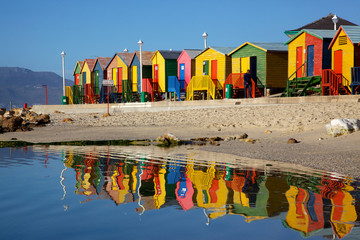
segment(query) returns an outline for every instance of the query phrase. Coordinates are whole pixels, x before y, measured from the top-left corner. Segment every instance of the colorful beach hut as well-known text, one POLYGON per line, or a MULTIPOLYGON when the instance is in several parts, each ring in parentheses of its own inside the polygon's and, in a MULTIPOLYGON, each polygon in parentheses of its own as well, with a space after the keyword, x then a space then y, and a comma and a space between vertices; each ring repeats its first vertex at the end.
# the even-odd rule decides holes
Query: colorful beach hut
POLYGON ((196 56, 201 53, 202 50, 194 49, 184 49, 177 60, 178 64, 178 71, 177 76, 180 82, 180 88, 185 90, 186 91, 187 86, 191 80, 191 79, 195 74, 195 56, 196 56))
POLYGON ((121 99, 125 91, 128 98, 131 94, 131 85, 128 80, 130 76, 129 71, 130 73, 129 69, 130 63, 135 53, 123 52, 119 53, 115 53, 114 55, 106 67, 107 73, 107 79, 110 80, 114 80, 115 90, 118 96, 118 100, 116 101, 127 100, 125 99, 121 99))
POLYGON ((103 79, 107 79, 107 74, 106 67, 111 59, 110 57, 98 57, 95 62, 94 67, 92 71, 94 76, 94 93, 98 98, 100 95, 103 79))
POLYGON ((321 84, 322 77, 322 70, 328 68, 331 64, 331 52, 327 49, 330 43, 335 34, 335 30, 303 29, 285 43, 288 47, 288 77, 287 88, 283 95, 292 96, 306 95, 308 91, 315 92, 313 91, 320 92, 321 88, 315 87, 321 84))
POLYGON ((331 51, 332 58, 331 67, 332 71, 338 76, 340 77, 339 81, 346 89, 350 86, 352 90, 351 92, 353 95, 357 89, 358 91, 360 84, 360 26, 340 26, 335 36, 331 42, 329 48, 331 51))
MULTIPOLYGON (((136 50, 130 63, 132 91, 140 93, 142 80, 140 78, 140 52, 136 50)), ((151 79, 152 77, 152 63, 151 59, 154 54, 154 52, 150 51, 143 51, 141 52, 142 62, 142 78, 145 79, 151 79)))
POLYGON ((171 76, 177 76, 177 60, 181 53, 181 51, 169 50, 157 50, 153 55, 151 59, 152 60, 152 64, 153 70, 152 75, 155 91, 158 90, 159 92, 166 93, 168 92, 168 77, 171 76), (158 89, 156 89, 157 87, 158 84, 158 89))
POLYGON ((86 103, 94 103, 95 99, 94 100, 93 81, 93 73, 92 71, 94 67, 96 59, 85 59, 84 62, 83 66, 81 70, 81 78, 82 94, 84 97, 85 104, 86 103))
POLYGON ((83 67, 84 61, 77 61, 77 63, 76 64, 73 72, 74 80, 75 85, 79 85, 80 81, 80 75, 82 67, 83 67))
MULTIPOLYGON (((287 74, 288 52, 287 46, 282 43, 276 42, 262 43, 252 42, 246 42, 228 54, 230 55, 232 64, 232 72, 227 79, 227 81, 231 79, 234 80, 234 77, 240 79, 239 81, 234 81, 231 83, 234 88, 243 88, 243 75, 248 70, 250 70, 252 78, 255 84, 255 87, 265 87, 275 92, 279 89, 283 90, 286 86, 287 74)), ((258 93, 262 96, 262 91, 258 93)), ((228 82, 224 83, 228 85, 228 82)))
POLYGON ((231 72, 231 58, 227 55, 235 49, 235 47, 208 47, 200 53, 195 57, 195 76, 193 76, 187 88, 187 99, 190 100, 195 98, 195 92, 206 92, 207 99, 210 99, 210 95, 213 99, 218 98, 222 98, 221 92, 223 88, 223 85, 227 77, 231 72))
POLYGON ((68 99, 68 103, 78 104, 82 103, 82 86, 81 71, 83 67, 84 63, 84 61, 77 61, 77 62, 75 66, 73 74, 74 78, 74 84, 72 87, 68 86, 66 88, 66 95, 68 99))

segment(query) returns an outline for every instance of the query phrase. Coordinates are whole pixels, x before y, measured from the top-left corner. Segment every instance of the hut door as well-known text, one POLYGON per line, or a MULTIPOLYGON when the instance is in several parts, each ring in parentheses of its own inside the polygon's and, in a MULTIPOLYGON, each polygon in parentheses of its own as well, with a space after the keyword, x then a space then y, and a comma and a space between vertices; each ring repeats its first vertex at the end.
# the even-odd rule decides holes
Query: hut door
POLYGON ((212 80, 216 80, 217 78, 217 60, 212 60, 211 63, 211 78, 212 80))
POLYGON ((138 77, 137 66, 133 66, 132 69, 132 90, 133 92, 137 92, 138 90, 138 77))
POLYGON ((257 58, 256 56, 252 56, 251 58, 250 56, 250 73, 252 78, 255 82, 256 84, 257 80, 257 58))
POLYGON ((158 64, 155 64, 154 67, 154 74, 153 89, 155 91, 159 91, 159 68, 158 64))
POLYGON ((82 91, 84 97, 85 95, 85 87, 87 76, 86 77, 86 72, 85 72, 81 75, 83 76, 82 83, 82 91))
POLYGON ((303 53, 303 47, 297 47, 296 50, 296 71, 297 69, 296 77, 302 77, 302 68, 300 68, 302 64, 303 58, 302 59, 303 53))
POLYGON ((95 78, 94 87, 94 91, 95 95, 98 95, 99 93, 99 72, 97 69, 95 72, 95 78))
POLYGON ((183 63, 181 64, 180 65, 180 71, 179 78, 180 76, 180 81, 183 80, 185 80, 185 64, 183 63))
POLYGON ((307 76, 313 76, 314 74, 314 45, 311 45, 307 46, 307 76))
POLYGON ((203 61, 203 75, 209 75, 209 61, 207 60, 205 61, 203 61))
POLYGON ((117 68, 117 80, 118 92, 121 93, 122 91, 122 68, 120 67, 121 68, 117 68))
POLYGON ((342 74, 342 62, 343 54, 342 50, 338 50, 334 52, 334 70, 336 74, 342 74))
POLYGON ((244 57, 240 59, 240 63, 241 73, 246 73, 247 71, 248 69, 249 71, 249 57, 244 57))
POLYGON ((79 74, 75 74, 75 85, 79 85, 79 74))

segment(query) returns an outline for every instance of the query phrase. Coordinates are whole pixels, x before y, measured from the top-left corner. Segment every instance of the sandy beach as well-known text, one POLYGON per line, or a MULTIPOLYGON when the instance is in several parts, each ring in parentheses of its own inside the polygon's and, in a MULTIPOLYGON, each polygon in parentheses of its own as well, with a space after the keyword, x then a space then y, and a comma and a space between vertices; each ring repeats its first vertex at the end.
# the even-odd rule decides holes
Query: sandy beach
POLYGON ((330 102, 325 103, 264 104, 250 105, 236 105, 232 106, 174 111, 150 112, 123 112, 113 113, 107 117, 103 117, 103 113, 80 113, 74 114, 50 113, 51 122, 48 126, 36 128, 29 132, 19 132, 0 134, 0 141, 7 141, 13 139, 34 142, 47 142, 81 140, 154 139, 159 136, 170 132, 182 140, 204 137, 221 137, 236 136, 246 133, 253 143, 236 140, 222 141, 215 145, 208 144, 200 148, 207 151, 227 153, 248 158, 279 161, 298 164, 308 167, 345 174, 352 177, 360 177, 360 132, 334 137, 327 134, 325 127, 333 118, 355 118, 360 119, 360 103, 348 102, 330 102), (292 144, 288 143, 288 138, 294 138, 300 143, 292 144), (72 118, 72 122, 62 122, 67 118, 72 118))

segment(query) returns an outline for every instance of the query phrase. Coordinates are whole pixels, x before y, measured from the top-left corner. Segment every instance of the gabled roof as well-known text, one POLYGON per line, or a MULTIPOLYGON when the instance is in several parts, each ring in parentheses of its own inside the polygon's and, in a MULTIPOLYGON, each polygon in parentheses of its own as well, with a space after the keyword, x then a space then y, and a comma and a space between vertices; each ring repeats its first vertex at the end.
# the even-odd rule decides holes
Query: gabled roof
MULTIPOLYGON (((293 30, 289 30, 285 31, 285 34, 289 35, 295 34, 299 31, 303 29, 316 29, 329 30, 333 30, 334 28, 334 24, 332 20, 332 19, 334 16, 334 14, 330 13, 330 14, 322 18, 310 23, 303 26, 299 28, 293 30)), ((346 25, 353 26, 357 26, 357 24, 355 24, 349 21, 337 16, 338 17, 338 21, 337 26, 346 25)))
MULTIPOLYGON (((112 58, 108 57, 98 57, 96 60, 95 64, 94 64, 93 68, 95 68, 97 60, 99 62, 100 66, 103 69, 101 70, 105 70, 106 67, 112 58)), ((93 69, 92 70, 93 72, 93 69)))
POLYGON ((224 55, 227 55, 235 49, 237 48, 235 47, 208 47, 195 56, 196 57, 200 55, 204 52, 208 50, 208 49, 212 49, 224 55))
POLYGON ((77 61, 77 62, 74 69, 73 74, 74 76, 75 74, 75 72, 78 65, 80 66, 80 71, 82 69, 84 62, 85 61, 77 61))
POLYGON ((310 29, 304 29, 298 32, 298 33, 285 43, 286 46, 288 44, 297 38, 300 35, 305 32, 306 33, 307 33, 322 40, 325 39, 333 39, 336 33, 336 31, 332 30, 328 30, 310 29))
POLYGON ((82 65, 81 71, 81 73, 85 65, 85 62, 88 66, 90 71, 92 72, 93 69, 95 65, 96 59, 85 59, 84 62, 83 67, 82 65))
POLYGON ((202 50, 198 49, 184 49, 184 50, 188 55, 191 59, 194 59, 198 54, 202 52, 202 50))
POLYGON ((119 53, 116 54, 121 58, 121 59, 127 66, 131 66, 130 65, 135 53, 123 52, 119 53))
POLYGON ((287 46, 284 46, 284 44, 280 42, 245 42, 245 43, 235 49, 228 54, 229 56, 231 55, 246 45, 250 45, 257 48, 262 50, 266 52, 269 51, 280 51, 287 52, 288 50, 287 46))
POLYGON ((172 50, 158 50, 158 52, 162 55, 164 59, 173 59, 177 60, 180 55, 182 51, 172 50))
POLYGON ((340 27, 336 33, 336 34, 329 46, 329 50, 331 48, 339 34, 340 34, 341 30, 343 30, 351 42, 352 44, 356 44, 360 46, 360 26, 340 26, 340 27))
MULTIPOLYGON (((151 59, 154 54, 154 52, 152 51, 143 51, 141 52, 142 56, 142 65, 152 65, 152 63, 151 59)), ((137 56, 139 60, 140 58, 140 51, 135 51, 136 56, 137 56)), ((133 60, 134 59, 132 59, 131 64, 133 60)), ((134 56, 135 58, 135 55, 134 56)))

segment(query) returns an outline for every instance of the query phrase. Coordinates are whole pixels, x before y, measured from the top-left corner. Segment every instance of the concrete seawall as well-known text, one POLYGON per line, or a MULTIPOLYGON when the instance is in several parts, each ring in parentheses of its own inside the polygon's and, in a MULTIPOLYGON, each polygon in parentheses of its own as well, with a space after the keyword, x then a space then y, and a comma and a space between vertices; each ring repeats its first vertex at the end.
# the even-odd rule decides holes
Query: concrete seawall
MULTIPOLYGON (((158 102, 134 103, 129 103, 109 104, 109 113, 122 112, 151 112, 172 111, 185 110, 198 109, 211 108, 226 107, 256 105, 279 104, 289 104, 312 103, 324 103, 339 102, 360 103, 360 95, 347 95, 345 96, 317 96, 273 98, 271 97, 266 97, 251 99, 231 99, 209 100, 187 101, 162 101, 158 102)), ((107 104, 78 104, 76 105, 33 105, 32 110, 38 113, 49 114, 58 111, 69 114, 74 113, 107 113, 107 104)))

